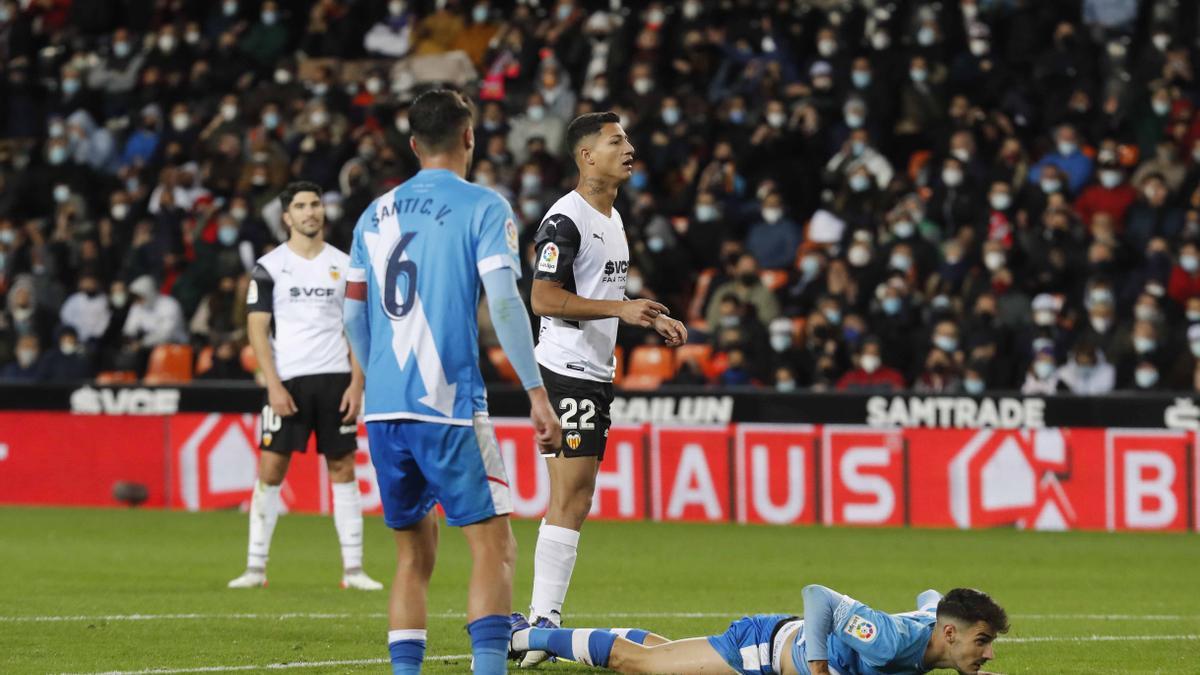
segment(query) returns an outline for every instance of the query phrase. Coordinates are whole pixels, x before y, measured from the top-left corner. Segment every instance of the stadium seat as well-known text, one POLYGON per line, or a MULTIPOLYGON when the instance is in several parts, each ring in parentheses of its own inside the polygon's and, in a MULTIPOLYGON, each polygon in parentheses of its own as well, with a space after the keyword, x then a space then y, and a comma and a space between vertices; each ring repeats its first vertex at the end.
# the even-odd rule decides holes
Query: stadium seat
POLYGON ((96 375, 95 381, 97 385, 136 384, 138 379, 136 371, 126 370, 119 370, 117 371, 102 371, 96 375))
POLYGON ((205 346, 200 352, 197 358, 194 375, 199 376, 210 370, 213 366, 213 360, 214 348, 211 346, 205 346))
POLYGON ((686 344, 679 347, 675 350, 675 367, 677 371, 686 362, 694 362, 707 377, 711 366, 712 350, 712 346, 708 344, 686 344))
POLYGON ((623 381, 622 388, 628 390, 644 391, 657 389, 661 386, 663 379, 657 375, 646 373, 634 373, 626 376, 623 381))
POLYGON ((797 316, 792 319, 792 332, 793 344, 798 345, 803 344, 806 335, 805 330, 806 322, 806 318, 802 316, 797 316))
POLYGON ((258 365, 257 358, 252 347, 248 344, 243 347, 240 356, 240 362, 243 369, 247 372, 253 374, 258 371, 258 365))
POLYGON ((930 161, 932 157, 932 152, 928 150, 918 150, 910 156, 907 170, 907 174, 910 180, 916 183, 918 177, 923 169, 930 161))
POLYGON ((192 380, 193 349, 187 345, 165 344, 155 347, 151 353, 146 375, 143 379, 144 383, 149 385, 168 384, 185 384, 192 380))
POLYGON ((487 356, 490 363, 505 382, 519 384, 520 380, 514 368, 501 347, 497 346, 492 346, 487 349, 487 356))
POLYGON ((633 349, 626 375, 625 385, 628 389, 630 380, 635 376, 649 375, 657 377, 661 381, 669 380, 675 373, 674 359, 670 347, 643 345, 633 349))
POLYGON ((613 385, 618 387, 622 386, 624 378, 624 370, 626 365, 624 351, 620 344, 614 347, 614 354, 615 364, 613 385))

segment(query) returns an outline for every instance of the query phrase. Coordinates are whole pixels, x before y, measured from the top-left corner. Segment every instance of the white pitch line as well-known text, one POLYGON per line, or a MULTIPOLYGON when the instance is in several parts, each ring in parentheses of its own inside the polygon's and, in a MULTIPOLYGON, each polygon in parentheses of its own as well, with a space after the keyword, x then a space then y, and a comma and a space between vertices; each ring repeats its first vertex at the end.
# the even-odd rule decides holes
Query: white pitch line
MULTIPOLYGON (((197 613, 94 615, 58 615, 0 616, 0 623, 30 623, 120 621, 224 620, 285 620, 302 619, 321 620, 344 619, 373 619, 386 618, 387 614, 381 612, 339 613, 286 612, 273 614, 263 613, 197 613)), ((1020 620, 1101 620, 1124 621, 1181 621, 1200 620, 1200 615, 1164 614, 1013 614, 1012 618, 1020 620)), ((734 618, 746 612, 605 612, 601 613, 571 613, 571 619, 658 618, 734 618)), ((466 615, 461 612, 441 612, 429 614, 430 619, 464 619, 466 615)))
MULTIPOLYGON (((159 668, 130 671, 108 671, 88 673, 65 673, 60 675, 162 675, 192 673, 227 672, 265 670, 282 670, 327 667, 388 664, 390 659, 374 658, 375 659, 334 660, 315 662, 303 662, 196 667, 190 668, 159 668)), ((453 655, 426 656, 425 661, 449 661, 470 658, 470 654, 453 655)))

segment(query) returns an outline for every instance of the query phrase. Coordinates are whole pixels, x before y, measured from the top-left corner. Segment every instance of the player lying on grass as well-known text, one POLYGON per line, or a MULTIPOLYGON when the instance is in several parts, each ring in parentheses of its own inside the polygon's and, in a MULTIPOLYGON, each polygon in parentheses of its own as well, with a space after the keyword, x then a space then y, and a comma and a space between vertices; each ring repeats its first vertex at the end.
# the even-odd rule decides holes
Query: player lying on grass
POLYGON ((803 589, 804 616, 758 615, 735 620, 724 634, 672 641, 641 629, 532 629, 522 616, 514 613, 510 657, 519 658, 528 650, 542 650, 555 656, 624 673, 738 673, 744 675, 857 675, 924 673, 936 669, 952 669, 962 674, 979 674, 984 663, 994 658, 992 644, 998 634, 1008 631, 1006 611, 980 590, 956 588, 944 596, 930 589, 917 596, 917 611, 894 614, 883 613, 826 587, 811 584, 803 589))

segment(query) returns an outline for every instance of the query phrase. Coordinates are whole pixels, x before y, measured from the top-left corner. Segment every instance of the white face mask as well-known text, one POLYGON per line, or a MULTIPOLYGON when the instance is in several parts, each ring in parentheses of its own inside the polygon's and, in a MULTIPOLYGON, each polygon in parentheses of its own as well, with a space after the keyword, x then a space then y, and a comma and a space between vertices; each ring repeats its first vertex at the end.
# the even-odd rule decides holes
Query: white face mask
POLYGON ((644 283, 641 277, 633 276, 629 276, 627 279, 625 288, 628 293, 635 296, 639 295, 643 291, 644 283))
POLYGON ((328 121, 328 114, 322 110, 316 110, 311 113, 310 118, 311 124, 316 127, 323 127, 328 121))
POLYGON ((59 349, 64 355, 74 355, 78 350, 78 343, 71 341, 60 342, 59 349))
POLYGON ((978 379, 972 378, 963 380, 963 386, 966 393, 972 395, 979 395, 983 393, 986 387, 985 382, 978 379))
POLYGON ((695 209, 695 215, 697 220, 701 222, 711 222, 715 220, 720 216, 717 208, 715 205, 707 204, 698 204, 695 209))
POLYGON ((1058 192, 1062 189, 1062 184, 1060 180, 1056 178, 1052 179, 1042 179, 1039 183, 1043 192, 1047 194, 1053 194, 1058 192))
POLYGON ((1035 325, 1042 326, 1050 326, 1054 324, 1057 318, 1056 313, 1048 310, 1038 310, 1033 313, 1033 318, 1035 325))
POLYGON ((1057 144, 1057 148, 1058 154, 1065 156, 1069 156, 1074 154, 1078 147, 1076 143, 1068 141, 1059 141, 1057 144))
POLYGON ((771 335, 769 339, 771 347, 775 352, 780 353, 785 351, 791 347, 791 337, 785 333, 777 333, 771 335))
POLYGON ((37 358, 37 351, 30 349, 18 349, 16 352, 16 357, 19 364, 22 368, 29 368, 37 358))
POLYGON ((171 121, 173 129, 178 132, 182 132, 186 130, 190 123, 190 116, 184 113, 183 113, 173 115, 171 121))
POLYGON ((835 40, 827 39, 818 40, 817 47, 818 51, 821 56, 827 58, 833 55, 837 50, 837 43, 835 40))
POLYGON ((71 193, 69 187, 62 185, 56 185, 53 190, 53 198, 56 203, 62 204, 69 200, 71 193))
POLYGON ((521 176, 521 185, 523 190, 528 191, 534 191, 541 187, 541 178, 538 174, 526 173, 521 176))
POLYGON ((110 213, 113 218, 117 220, 123 220, 128 216, 130 208, 128 204, 120 203, 111 206, 110 213))
POLYGON ((1099 176, 1100 182, 1105 188, 1112 189, 1120 185, 1122 178, 1121 172, 1112 170, 1102 170, 1099 176))
POLYGON ((849 186, 853 192, 862 192, 867 190, 870 186, 870 179, 866 176, 861 174, 857 174, 850 177, 849 182, 849 186))
POLYGON ((933 44, 936 38, 936 33, 932 28, 922 27, 917 34, 917 41, 922 46, 929 46, 933 44))
POLYGON ((110 296, 110 300, 113 306, 119 309, 124 307, 128 301, 128 297, 126 293, 115 293, 110 296))
POLYGON ((1000 211, 1006 211, 1011 205, 1011 196, 1006 193, 994 193, 989 196, 989 202, 993 209, 1000 211))
POLYGON ((912 262, 908 256, 903 254, 893 254, 890 259, 890 266, 895 269, 906 272, 910 269, 912 262))
POLYGON ((860 364, 863 370, 868 373, 874 373, 881 366, 881 360, 878 355, 865 354, 860 357, 860 364))
POLYGON ((1148 389, 1153 387, 1157 384, 1159 377, 1158 371, 1151 369, 1143 368, 1135 370, 1135 382, 1139 388, 1148 389))
POLYGON ((590 89, 590 97, 592 100, 597 102, 606 100, 608 96, 608 91, 606 87, 595 86, 590 89))
POLYGON ((1200 360, 1200 341, 1194 341, 1189 344, 1190 350, 1194 357, 1200 360))
POLYGON ((636 78, 633 83, 633 87, 636 93, 640 95, 646 95, 653 89, 653 81, 648 78, 636 78))
POLYGON ((1136 319, 1146 321, 1155 321, 1159 318, 1158 311, 1155 307, 1147 305, 1137 305, 1134 309, 1134 314, 1136 319))
POLYGON ((946 352, 953 352, 957 349, 958 343, 957 339, 949 336, 934 336, 933 341, 934 345, 939 349, 946 352))
POLYGON ((897 238, 906 239, 912 236, 915 232, 915 226, 910 220, 901 220, 896 222, 892 226, 892 231, 897 238))
POLYGON ((1095 317, 1090 317, 1090 324, 1097 333, 1106 333, 1110 326, 1110 322, 1107 318, 1095 317))
POLYGON ((1156 348, 1157 344, 1153 338, 1139 337, 1134 337, 1133 342, 1136 353, 1142 354, 1150 352, 1156 348))
POLYGON ((783 212, 781 208, 766 207, 762 209, 761 215, 766 223, 773 224, 782 218, 783 212))
POLYGON ((994 272, 1004 267, 1006 263, 1006 254, 999 251, 990 251, 985 254, 984 259, 985 267, 989 270, 994 272))
POLYGON ((542 120, 545 116, 545 108, 540 105, 533 105, 528 107, 527 114, 531 120, 538 121, 542 120))
POLYGON ((961 171, 956 169, 945 169, 942 173, 942 179, 945 184, 950 187, 957 187, 962 183, 963 175, 961 171))
POLYGON ((767 114, 766 120, 769 126, 776 129, 782 128, 786 121, 786 115, 781 112, 775 111, 767 114))
POLYGON ((862 267, 868 264, 870 260, 870 251, 865 247, 861 246, 851 247, 847 254, 847 259, 850 264, 855 267, 862 267))
POLYGON ((227 121, 231 121, 235 119, 238 111, 237 106, 229 104, 224 104, 220 109, 222 117, 227 121))
POLYGON ((1055 365, 1049 361, 1039 360, 1035 362, 1033 367, 1035 375, 1040 379, 1047 379, 1055 372, 1055 365))
POLYGON ((1200 269, 1200 259, 1199 261, 1195 255, 1184 255, 1179 258, 1179 264, 1182 269, 1190 274, 1196 272, 1199 267, 1200 269))

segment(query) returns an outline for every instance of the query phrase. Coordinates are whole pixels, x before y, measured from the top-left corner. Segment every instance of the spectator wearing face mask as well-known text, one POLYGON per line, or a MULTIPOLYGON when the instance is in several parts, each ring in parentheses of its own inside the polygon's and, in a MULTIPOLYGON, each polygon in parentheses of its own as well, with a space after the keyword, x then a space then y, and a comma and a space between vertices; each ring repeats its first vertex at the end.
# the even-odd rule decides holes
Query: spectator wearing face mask
POLYGON ((75 332, 77 340, 87 344, 97 341, 102 337, 107 329, 111 316, 108 297, 101 291, 99 281, 95 275, 88 273, 83 273, 78 280, 78 290, 66 299, 60 311, 60 319, 63 325, 69 327, 75 332))
POLYGON ((34 278, 29 275, 20 275, 14 281, 8 292, 6 300, 8 310, 6 323, 16 336, 32 335, 36 337, 38 345, 49 343, 53 331, 58 322, 54 314, 39 303, 34 291, 34 278))
POLYGON ((1055 132, 1054 139, 1055 147, 1033 166, 1030 172, 1030 182, 1039 183, 1045 166, 1054 165, 1066 175, 1067 186, 1072 194, 1078 194, 1093 176, 1093 160, 1083 153, 1077 131, 1071 125, 1062 125, 1055 132))
POLYGON ((1196 390, 1200 375, 1200 323, 1189 326, 1186 332, 1186 349, 1181 350, 1169 368, 1165 383, 1167 388, 1178 391, 1196 390))
POLYGON ((1025 395, 1048 395, 1069 392, 1068 386, 1059 378, 1059 371, 1052 348, 1046 348, 1036 353, 1026 373, 1025 379, 1021 387, 1021 393, 1025 395))
POLYGON ((802 237, 800 226, 785 214, 782 196, 776 192, 771 192, 762 200, 761 221, 751 227, 746 240, 746 250, 754 257, 760 268, 767 269, 786 269, 793 266, 802 237))
POLYGON ((934 182, 934 193, 930 200, 927 214, 935 222, 941 225, 943 231, 949 234, 956 233, 960 228, 971 225, 976 221, 983 206, 979 188, 975 185, 972 178, 964 170, 963 163, 956 157, 951 156, 944 159, 940 173, 934 182))
POLYGON ((981 361, 971 361, 964 370, 959 389, 963 393, 973 396, 980 396, 990 387, 987 378, 987 364, 981 361))
POLYGON ((843 375, 837 382, 836 390, 859 393, 892 393, 902 391, 906 388, 904 378, 899 371, 884 364, 882 360, 882 350, 879 340, 871 335, 864 339, 858 352, 854 359, 854 367, 843 375))
POLYGON ((1115 347, 1114 360, 1116 367, 1117 387, 1122 388, 1130 388, 1135 386, 1136 371, 1146 362, 1154 366, 1156 374, 1168 368, 1168 352, 1152 321, 1139 319, 1135 321, 1130 336, 1115 347))
POLYGON ((1082 339, 1074 347, 1067 363, 1059 370, 1059 377, 1075 395, 1100 395, 1109 393, 1114 389, 1116 376, 1114 367, 1106 361, 1104 354, 1094 344, 1082 339))
POLYGON ((772 372, 782 368, 789 369, 793 374, 803 372, 805 359, 803 351, 794 344, 793 323, 791 319, 780 317, 768 323, 768 339, 771 352, 767 361, 772 372))
POLYGON ((1159 367, 1152 360, 1142 360, 1135 365, 1132 376, 1121 389, 1137 392, 1152 392, 1166 389, 1159 367))
POLYGON ((1127 213, 1137 199, 1137 191, 1126 181, 1124 170, 1114 162, 1100 164, 1097 182, 1085 188, 1075 202, 1074 209, 1083 223, 1090 229, 1096 216, 1102 212, 1112 216, 1117 235, 1125 231, 1127 213))
POLYGON ((0 380, 29 383, 45 381, 45 369, 38 340, 35 335, 28 334, 20 337, 17 341, 14 353, 15 360, 0 368, 0 380))
POLYGON ((1180 247, 1177 260, 1171 271, 1167 289, 1168 296, 1181 306, 1186 305, 1191 299, 1200 297, 1200 248, 1195 241, 1187 241, 1180 247))
POLYGON ((1140 184, 1141 193, 1136 203, 1130 208, 1126 230, 1126 236, 1131 247, 1137 251, 1144 251, 1151 240, 1157 237, 1171 239, 1177 236, 1182 229, 1185 213, 1169 201, 1169 192, 1165 179, 1159 174, 1150 174, 1144 178, 1140 184))
POLYGON ((69 327, 65 327, 59 331, 57 347, 44 355, 42 364, 43 376, 46 381, 60 382, 65 381, 70 382, 90 379, 93 373, 89 357, 85 352, 74 329, 69 327))
POLYGON ((734 272, 734 278, 718 287, 710 300, 705 315, 710 326, 720 326, 720 302, 727 296, 731 296, 741 302, 752 306, 759 321, 768 323, 780 315, 780 305, 773 292, 762 284, 759 275, 759 267, 753 254, 745 253, 738 257, 734 272))
POLYGON ((528 95, 525 111, 511 120, 511 127, 507 141, 507 146, 516 164, 524 164, 529 158, 529 140, 535 137, 544 138, 546 151, 553 157, 561 157, 566 124, 563 119, 551 114, 547 108, 543 95, 539 91, 528 95))

